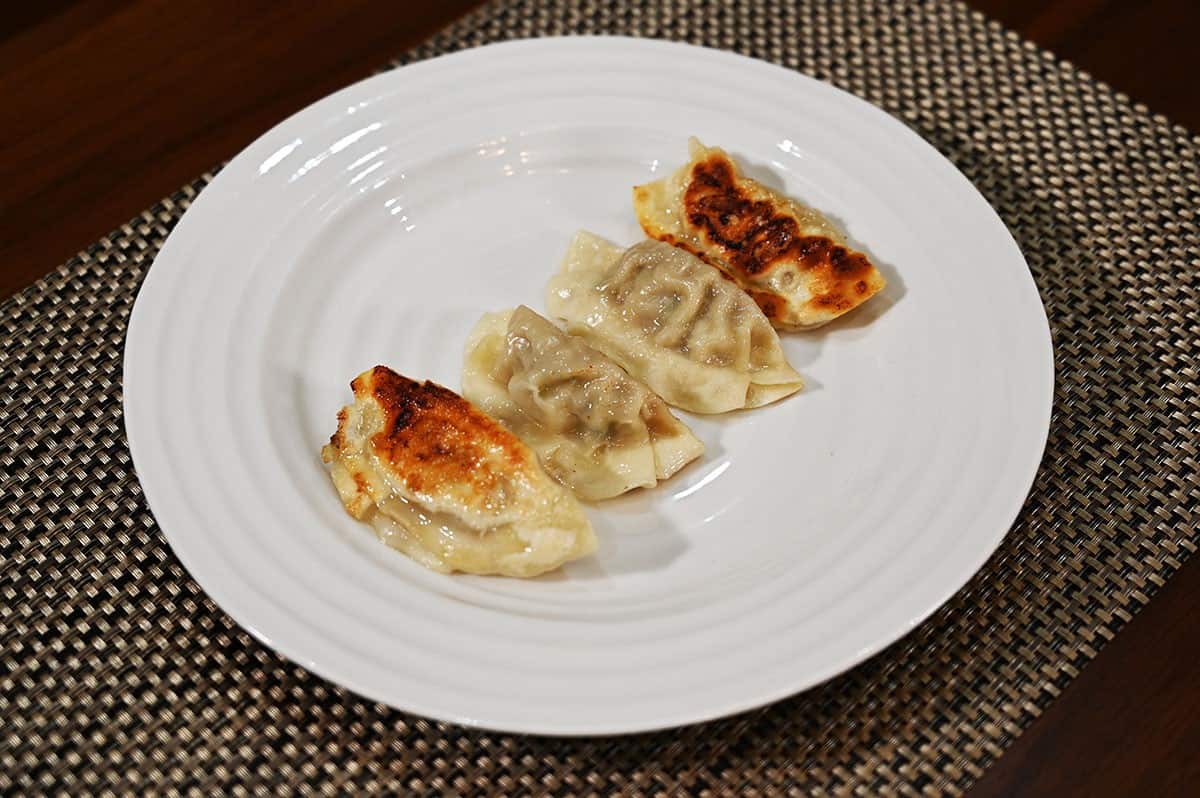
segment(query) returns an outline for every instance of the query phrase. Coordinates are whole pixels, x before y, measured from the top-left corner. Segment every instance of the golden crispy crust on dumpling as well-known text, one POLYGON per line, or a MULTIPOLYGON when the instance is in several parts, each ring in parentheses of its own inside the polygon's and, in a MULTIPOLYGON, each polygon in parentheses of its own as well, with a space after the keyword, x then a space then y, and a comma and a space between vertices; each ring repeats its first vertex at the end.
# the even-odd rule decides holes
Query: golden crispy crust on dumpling
POLYGON ((846 246, 823 217, 741 175, 735 163, 724 151, 693 143, 694 159, 672 178, 634 188, 634 206, 646 234, 686 250, 715 266, 749 293, 774 326, 786 329, 818 326, 850 311, 883 289, 886 281, 867 256, 846 246))
MULTIPOLYGON (((529 450, 505 428, 455 393, 433 382, 417 383, 381 365, 355 378, 350 385, 357 399, 374 399, 384 414, 382 429, 372 436, 371 444, 376 454, 390 465, 411 491, 435 492, 445 484, 467 485, 472 493, 487 497, 496 490, 498 477, 495 471, 479 466, 498 452, 514 468, 527 468, 532 466, 529 450)), ((333 438, 335 445, 341 430, 333 438)))

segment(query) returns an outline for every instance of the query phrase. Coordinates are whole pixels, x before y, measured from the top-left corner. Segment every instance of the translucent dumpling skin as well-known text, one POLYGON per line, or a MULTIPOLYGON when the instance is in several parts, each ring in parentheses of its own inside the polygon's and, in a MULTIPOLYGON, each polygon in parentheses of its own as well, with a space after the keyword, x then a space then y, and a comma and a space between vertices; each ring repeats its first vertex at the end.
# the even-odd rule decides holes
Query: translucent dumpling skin
POLYGON ((624 250, 590 233, 580 232, 573 239, 560 270, 546 288, 548 312, 565 321, 568 331, 581 336, 647 385, 670 405, 698 413, 719 413, 764 405, 799 391, 804 383, 784 357, 777 333, 752 299, 716 269, 687 252, 659 241, 644 241, 624 250))
POLYGON ((475 327, 467 342, 463 379, 463 395, 511 429, 537 453, 545 470, 585 500, 598 500, 612 497, 639 487, 651 487, 668 478, 703 452, 703 444, 671 413, 665 402, 611 359, 578 337, 570 335, 526 306, 510 311, 485 315, 475 327))
POLYGON ((379 365, 363 373, 350 383, 356 400, 338 413, 338 430, 321 452, 337 491, 349 515, 372 524, 383 541, 435 571, 527 577, 541 574, 596 550, 594 533, 577 499, 543 472, 531 450, 507 429, 453 392, 431 382, 418 383, 379 365))

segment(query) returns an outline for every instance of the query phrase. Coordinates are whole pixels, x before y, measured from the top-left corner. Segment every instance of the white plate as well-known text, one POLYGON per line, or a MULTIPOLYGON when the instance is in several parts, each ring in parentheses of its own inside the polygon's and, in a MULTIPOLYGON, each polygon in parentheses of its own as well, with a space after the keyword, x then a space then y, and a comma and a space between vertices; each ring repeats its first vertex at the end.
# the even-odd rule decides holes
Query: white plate
POLYGON ((150 506, 177 555, 212 598, 257 638, 313 671, 370 698, 427 716, 503 730, 557 734, 634 732, 714 718, 787 696, 844 671, 908 632, 963 585, 995 549, 1018 512, 1043 452, 1052 396, 1052 353, 1045 315, 1022 255, 996 214, 962 175, 903 124, 850 95, 790 71, 730 54, 667 43, 606 37, 508 42, 381 74, 324 99, 268 132, 231 162, 193 204, 157 258, 133 310, 125 361, 125 413, 130 446, 150 506), (596 556, 534 581, 436 575, 405 559, 344 514, 318 456, 355 374, 377 363, 458 388, 464 336, 481 313, 523 303, 543 308, 543 289, 576 228, 588 228, 627 245, 639 239, 629 188, 682 164, 689 133, 727 148, 759 178, 832 213, 884 268, 890 287, 865 307, 820 332, 784 336, 786 353, 808 382, 805 392, 766 409, 694 421, 708 453, 665 486, 588 508, 601 542, 596 556))

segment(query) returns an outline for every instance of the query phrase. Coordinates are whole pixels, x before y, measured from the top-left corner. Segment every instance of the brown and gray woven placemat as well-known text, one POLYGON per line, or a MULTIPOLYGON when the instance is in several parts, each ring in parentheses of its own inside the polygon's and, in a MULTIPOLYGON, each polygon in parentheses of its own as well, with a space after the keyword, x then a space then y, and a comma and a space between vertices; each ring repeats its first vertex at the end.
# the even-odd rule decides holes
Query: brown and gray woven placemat
POLYGON ((1200 430, 1197 365, 1200 360, 1200 141, 953 1, 643 2, 519 0, 485 7, 403 58, 404 62, 506 38, 575 33, 619 33, 684 40, 756 56, 831 81, 898 115, 957 164, 997 208, 1025 252, 1047 307, 1057 351, 1056 407, 1045 461, 1024 511, 1002 548, 970 585, 917 631, 859 668, 813 691, 747 715, 687 729, 628 738, 557 740, 465 731, 371 704, 292 665, 250 638, 211 603, 172 556, 143 501, 124 440, 121 413, 121 349, 135 292, 167 233, 211 176, 205 176, 118 230, 3 306, 0 414, 0 793, 319 791, 439 793, 822 794, 956 793, 969 785, 1044 708, 1197 546, 1200 430))

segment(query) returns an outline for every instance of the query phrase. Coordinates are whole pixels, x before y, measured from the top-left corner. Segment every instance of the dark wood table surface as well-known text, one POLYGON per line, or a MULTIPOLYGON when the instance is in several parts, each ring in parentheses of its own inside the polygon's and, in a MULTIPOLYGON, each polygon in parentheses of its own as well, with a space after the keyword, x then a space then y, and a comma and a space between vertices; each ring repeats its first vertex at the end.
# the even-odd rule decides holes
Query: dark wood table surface
MULTIPOLYGON (((7 4, 0 23, 0 298, 9 295, 192 178, 234 154, 277 121, 318 98, 363 76, 475 5, 475 0, 341 0, 327 3, 271 2, 264 0, 186 0, 170 3, 145 0, 44 0, 40 3, 7 4)), ((1200 558, 1193 558, 1101 653, 974 787, 975 796, 1200 795, 1200 558)), ((971 4, 1193 131, 1200 130, 1200 3, 1190 0, 971 0, 971 4)))

